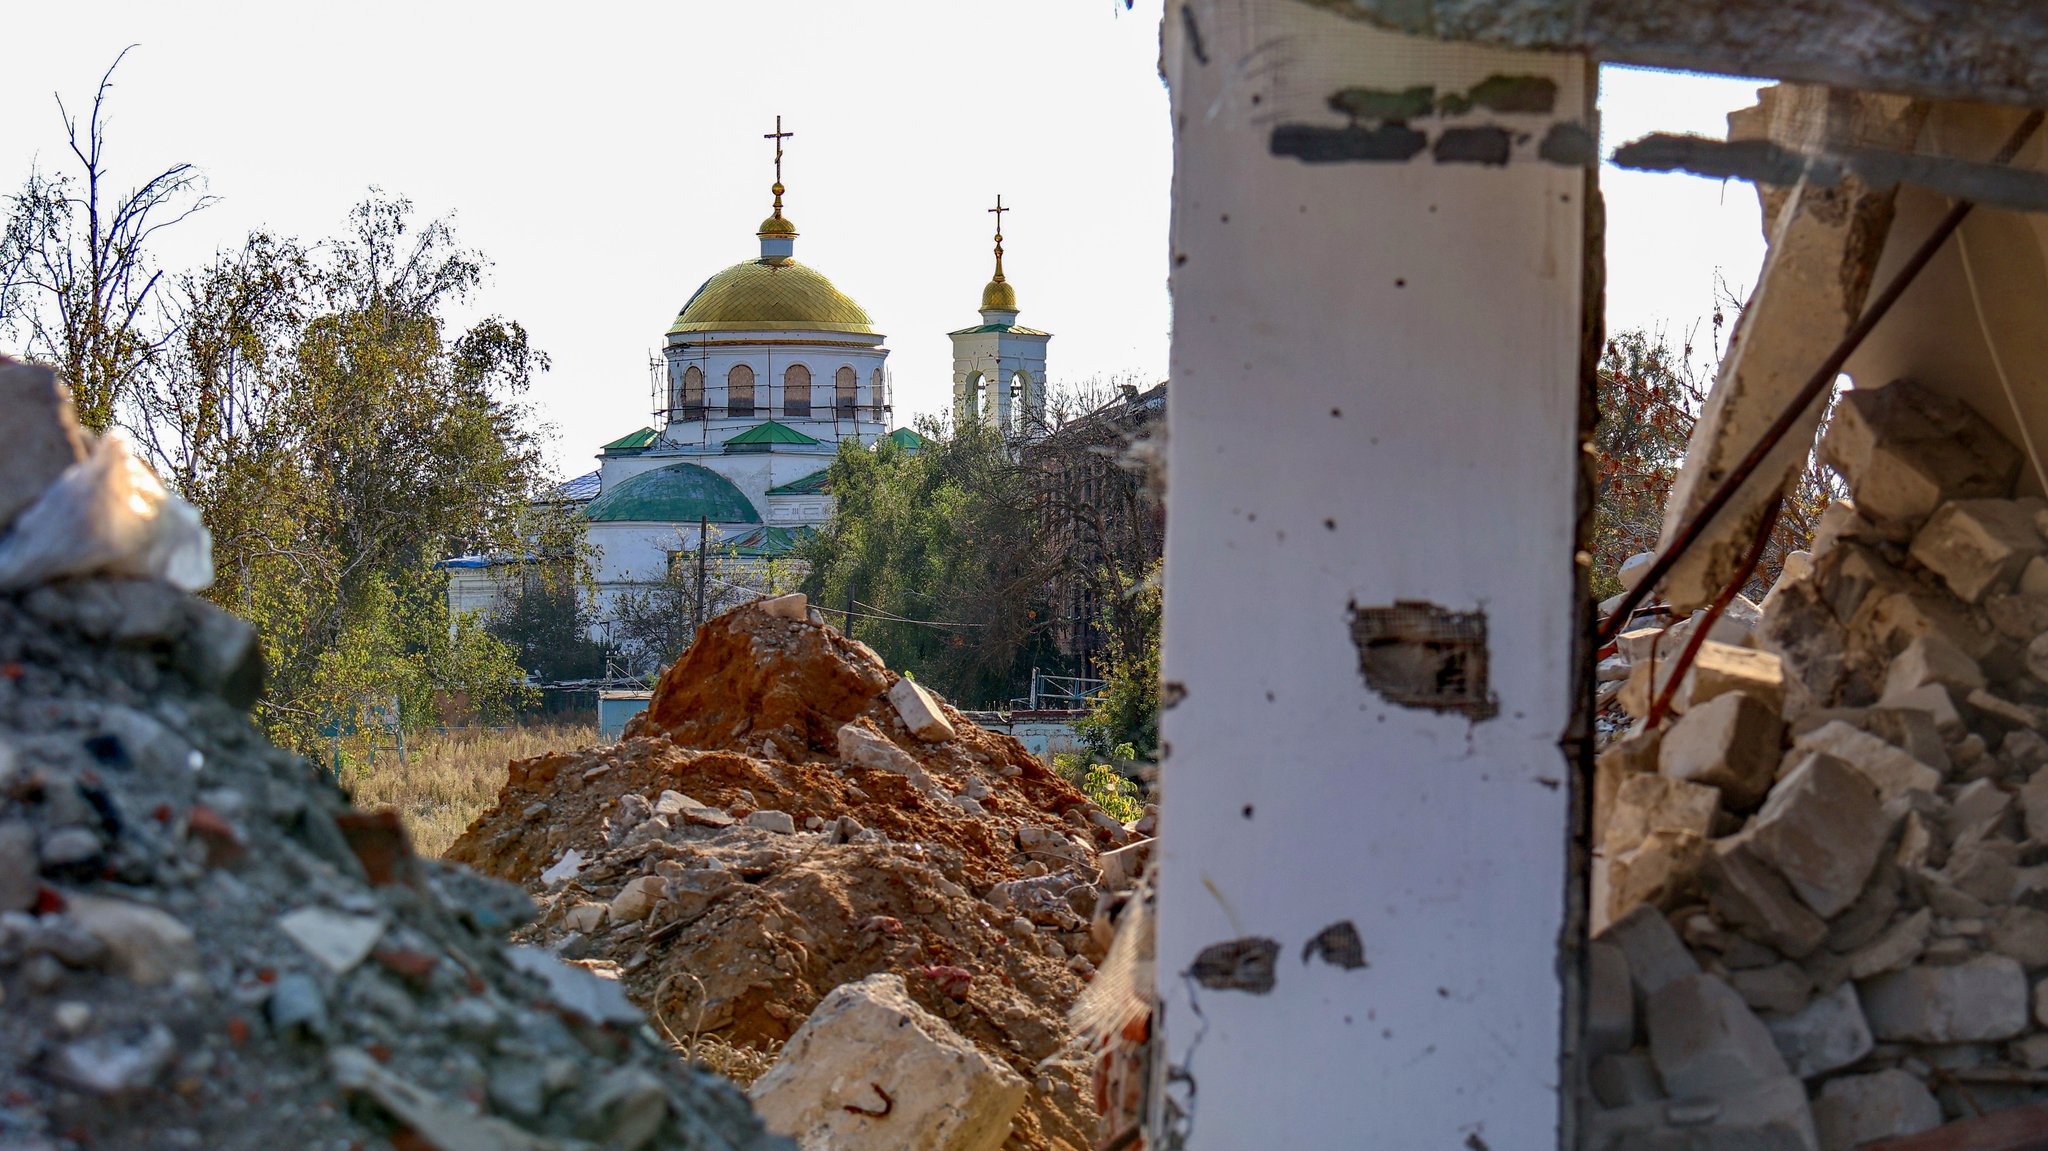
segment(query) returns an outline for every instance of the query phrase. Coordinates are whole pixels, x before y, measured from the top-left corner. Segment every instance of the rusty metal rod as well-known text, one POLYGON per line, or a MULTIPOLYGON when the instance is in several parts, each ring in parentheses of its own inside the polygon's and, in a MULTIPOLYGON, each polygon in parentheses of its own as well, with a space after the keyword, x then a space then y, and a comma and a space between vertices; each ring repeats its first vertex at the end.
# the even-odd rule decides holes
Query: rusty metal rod
MULTIPOLYGON (((1667 678, 1665 687, 1657 695, 1645 719, 1647 728, 1655 729, 1666 713, 1708 634, 1734 598, 1755 572, 1774 530, 1784 503, 1782 493, 1771 505, 1737 571, 1695 625, 1695 629, 1667 678)), ((1652 661, 1651 686, 1654 687, 1656 664, 1652 661)))
MULTIPOLYGON (((1963 222, 1976 204, 1968 200, 1957 201, 1866 310, 1792 400, 1693 516, 1684 523, 1640 580, 1625 594, 1621 604, 1602 623, 1594 647, 1610 642, 1632 613, 1689 550, 1718 513, 1723 510, 1818 396, 1830 388, 1848 359, 1963 222)), ((2044 111, 2034 110, 2026 116, 1990 163, 1997 165, 2009 163, 2044 121, 2044 111)))

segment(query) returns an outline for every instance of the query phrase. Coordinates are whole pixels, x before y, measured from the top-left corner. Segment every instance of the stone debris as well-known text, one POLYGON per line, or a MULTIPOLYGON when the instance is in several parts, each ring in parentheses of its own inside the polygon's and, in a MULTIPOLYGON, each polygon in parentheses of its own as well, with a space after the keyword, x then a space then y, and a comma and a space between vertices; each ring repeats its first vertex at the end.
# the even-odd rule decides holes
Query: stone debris
POLYGON ((450 857, 528 887, 542 911, 516 938, 598 972, 681 1040, 696 1035, 782 1057, 754 1090, 770 1125, 812 1148, 1003 1146, 1024 1151, 1090 1146, 1101 1139, 1085 1062, 1072 1052, 1066 1013, 1113 944, 1119 911, 1142 889, 1152 854, 1151 817, 1121 825, 1008 737, 996 735, 889 670, 870 650, 825 625, 747 605, 710 621, 618 744, 514 762, 502 795, 451 848, 450 857), (863 1021, 886 1016, 923 1021, 878 1029, 863 1021), (533 805, 546 804, 546 819, 525 818, 533 805))
POLYGON ((1634 686, 1616 696, 1634 723, 1612 728, 1595 762, 1595 941, 1585 991, 1590 1112, 1585 1146, 1848 1148, 2048 1097, 2048 848, 2048 503, 2013 496, 2022 454, 1968 408, 1903 382, 1844 393, 1822 449, 1854 494, 1824 514, 1809 553, 1790 561, 1754 616, 1711 628, 1667 715, 1652 727, 1647 713, 1702 615, 1624 632, 1602 677, 1634 686), (1632 1016, 1614 1000, 1617 956, 1635 993, 1632 1016))
POLYGON ((750 1089, 750 1096, 772 1131, 792 1137, 804 1151, 995 1151, 1003 1145, 1029 1088, 1026 1080, 1001 1061, 980 1050, 911 998, 902 975, 884 972, 833 989, 788 1042, 773 1067, 750 1089))
MULTIPOLYGON (((509 953, 504 935, 533 914, 519 889, 434 860, 357 854, 343 829, 366 823, 319 765, 267 745, 247 719, 261 677, 253 631, 240 621, 158 579, 79 576, 0 593, 0 1149, 19 1151, 106 1149, 549 1151, 612 1148, 765 1151, 779 1146, 730 1083, 689 1068, 651 1034, 640 1012, 582 1002, 560 982, 558 956, 538 970, 509 953), (629 1115, 606 1094, 622 1074, 640 1085, 629 1115)), ((82 449, 49 373, 0 360, 0 413, 11 449, 0 462, 0 527, 82 449)))

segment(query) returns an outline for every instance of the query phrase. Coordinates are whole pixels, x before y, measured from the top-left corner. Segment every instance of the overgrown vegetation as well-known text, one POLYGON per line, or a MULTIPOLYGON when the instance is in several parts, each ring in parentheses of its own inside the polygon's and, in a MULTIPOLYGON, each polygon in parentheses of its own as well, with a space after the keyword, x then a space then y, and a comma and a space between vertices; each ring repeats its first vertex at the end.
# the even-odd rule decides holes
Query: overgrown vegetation
POLYGON ((364 808, 394 807, 402 813, 419 852, 438 857, 497 796, 505 781, 508 762, 598 742, 594 724, 429 731, 411 736, 402 762, 395 748, 371 752, 372 740, 359 735, 322 748, 323 762, 331 762, 336 752, 340 755, 339 779, 364 808))
POLYGON ((176 164, 122 197, 113 192, 104 130, 110 68, 84 122, 63 113, 70 159, 61 171, 33 170, 8 205, 0 246, 0 334, 63 370, 89 428, 128 430, 169 485, 199 508, 212 533, 217 580, 205 595, 256 624, 262 636, 268 683, 256 716, 274 740, 312 752, 327 733, 353 731, 372 713, 395 713, 416 730, 452 715, 499 722, 525 701, 518 651, 473 617, 449 615, 438 559, 463 552, 576 554, 575 526, 534 503, 544 484, 536 422, 519 397, 548 360, 516 321, 492 315, 463 328, 452 317, 474 304, 488 263, 461 244, 448 220, 420 220, 407 200, 372 189, 333 238, 315 244, 259 231, 199 269, 173 273, 154 263, 151 239, 211 203, 192 165, 176 164))

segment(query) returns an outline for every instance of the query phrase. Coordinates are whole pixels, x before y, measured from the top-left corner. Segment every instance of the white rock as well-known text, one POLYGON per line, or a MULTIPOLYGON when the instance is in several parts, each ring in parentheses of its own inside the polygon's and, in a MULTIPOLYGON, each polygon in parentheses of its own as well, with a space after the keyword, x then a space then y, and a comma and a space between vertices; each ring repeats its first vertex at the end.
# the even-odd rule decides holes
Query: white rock
POLYGON ((583 856, 579 849, 572 848, 567 850, 561 858, 542 872, 540 878, 545 885, 552 886, 565 882, 579 874, 583 864, 583 856))
POLYGON ((2006 956, 1984 955, 1941 967, 1924 964, 1869 979, 1858 986, 1872 1033, 1881 1040, 1933 1043, 1963 1043, 2009 1039, 2027 1030, 2030 1004, 2027 980, 2020 965, 2006 956))
POLYGON ((1933 922, 1933 913, 1930 909, 1923 908, 1895 921, 1878 937, 1849 955, 1847 973, 1851 979, 1865 979, 1888 972, 1902 970, 1917 960, 1926 946, 1933 922))
POLYGON ((1754 697, 1735 690, 1688 709, 1665 733, 1658 750, 1658 771, 1662 776, 1712 787, 1723 793, 1730 811, 1751 811, 1769 791, 1779 760, 1784 726, 1776 711, 1754 697))
POLYGON ((1625 588, 1632 590, 1655 561, 1656 553, 1647 551, 1633 554, 1619 564, 1616 575, 1619 581, 1625 588))
POLYGON ((466 1106, 443 1099, 384 1069, 368 1053, 353 1047, 337 1047, 328 1056, 334 1082, 344 1090, 364 1094, 436 1151, 554 1151, 558 1144, 532 1135, 505 1120, 476 1114, 466 1106))
POLYGON ((839 727, 836 737, 838 758, 852 765, 904 775, 922 790, 931 791, 936 785, 915 758, 868 726, 854 721, 839 727))
POLYGON ((1910 556, 1941 578, 1958 597, 1971 604, 1980 601, 1988 592, 2009 590, 2028 561, 2048 548, 2033 524, 2039 501, 1995 499, 1970 499, 1949 501, 1936 510, 1912 540, 1910 556))
POLYGON ((606 905, 595 903, 581 903, 568 909, 562 916, 561 923, 564 930, 589 935, 601 928, 607 914, 606 905))
POLYGON ((748 826, 780 834, 793 834, 796 828, 793 817, 787 813, 773 810, 757 810, 746 816, 743 821, 748 826))
POLYGON ((1924 684, 1916 688, 1896 693, 1887 692, 1880 701, 1882 707, 1925 712, 1931 717, 1940 735, 1946 740, 1957 740, 1966 735, 1966 725, 1950 691, 1939 684, 1924 684))
POLYGON ((1782 712, 1785 702, 1783 665, 1780 657, 1772 652, 1738 647, 1709 640, 1700 645, 1691 666, 1674 699, 1674 706, 1685 712, 1727 692, 1740 692, 1750 695, 1775 712, 1782 712))
POLYGON ((160 1023, 152 1023, 140 1038, 130 1039, 111 1034, 90 1037, 61 1045, 51 1055, 48 1068, 50 1076, 69 1087, 97 1095, 112 1096, 149 1088, 162 1074, 178 1053, 178 1045, 172 1033, 160 1023))
POLYGON ((1890 700, 1927 685, 1940 685, 1959 695, 1986 686, 1985 675, 1977 662, 1941 634, 1917 636, 1891 661, 1887 668, 1881 694, 1885 700, 1890 700))
POLYGON ((614 897, 607 909, 609 918, 615 921, 632 922, 647 918, 662 895, 666 881, 657 875, 642 875, 628 882, 614 897))
POLYGON ((1833 917, 1856 901, 1884 845, 1889 823, 1868 779, 1832 756, 1812 753, 1779 782, 1751 825, 1750 834, 1754 850, 1782 874, 1801 899, 1823 918, 1833 917))
POLYGON ((832 990, 785 1045, 775 1064, 748 1092, 769 1130, 795 1139, 802 1151, 996 1151, 1010 1134, 1012 1118, 1025 1100, 1029 1085, 1009 1067, 981 1051, 910 999, 900 974, 878 974, 832 990), (890 1112, 886 1120, 849 1112, 849 1105, 890 1112), (886 1103, 876 1086, 889 1093, 886 1103))
POLYGON ((1947 498, 2008 495, 2022 459, 2018 450, 1966 404, 1901 379, 1879 388, 1855 387, 1842 393, 1819 449, 1822 460, 1838 470, 1851 487, 1859 512, 1876 520, 1914 521, 1930 515, 1947 498))
POLYGON ((956 730, 943 713, 943 709, 935 697, 915 681, 905 677, 897 680, 888 690, 888 697, 905 726, 920 739, 927 742, 941 742, 955 738, 956 730))
POLYGON ((1846 763, 1867 778, 1875 786, 1881 802, 1889 802, 1911 791, 1934 791, 1942 781, 1941 772, 1914 758, 1907 752, 1844 721, 1835 720, 1796 737, 1793 742, 1796 751, 1824 753, 1846 763))
POLYGON ((1846 981, 1829 994, 1816 997, 1795 1015, 1767 1018, 1764 1024, 1793 1074, 1806 1079, 1856 1063, 1871 1051, 1874 1041, 1854 986, 1846 981))
POLYGON ((1699 878, 1718 917, 1792 959, 1809 955, 1827 935, 1827 925, 1797 897, 1783 877, 1758 852, 1748 832, 1712 842, 1701 862, 1699 878))
POLYGON ((593 1023, 638 1025, 645 1017, 626 997, 615 976, 565 961, 546 949, 529 945, 512 945, 505 950, 513 966, 541 978, 554 1001, 593 1023))
POLYGON ((309 954, 337 975, 345 974, 367 958, 385 931, 386 923, 382 917, 341 912, 319 907, 305 907, 286 914, 278 920, 279 928, 309 954))
POLYGON ((798 621, 806 621, 808 617, 808 601, 805 593, 791 593, 756 601, 756 606, 763 612, 773 618, 798 621))
POLYGON ((1644 1009, 1651 1055, 1668 1092, 1674 1096, 1715 1096, 1788 1074, 1788 1068, 1769 1031, 1730 986, 1714 976, 1702 974, 1675 980, 1649 996, 1644 1009))
POLYGON ((1905 1071, 1895 1068, 1870 1074, 1843 1076, 1827 1081, 1811 1108, 1821 1151, 1847 1151, 1868 1142, 1914 1134, 1940 1126, 1943 1118, 1940 1105, 1921 1081, 1905 1071))
POLYGON ((1610 924, 1600 937, 1600 941, 1612 943, 1624 953, 1629 973, 1638 995, 1647 997, 1673 982, 1700 974, 1700 967, 1664 915, 1653 908, 1642 906, 1610 924))

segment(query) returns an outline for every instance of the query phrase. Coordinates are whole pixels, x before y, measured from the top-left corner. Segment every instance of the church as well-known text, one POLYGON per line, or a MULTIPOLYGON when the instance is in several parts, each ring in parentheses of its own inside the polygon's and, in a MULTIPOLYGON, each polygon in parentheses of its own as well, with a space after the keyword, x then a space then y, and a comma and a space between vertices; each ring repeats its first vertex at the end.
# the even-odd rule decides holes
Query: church
MULTIPOLYGON (((795 259, 796 227, 784 213, 781 173, 783 131, 778 117, 772 211, 756 230, 760 254, 714 273, 691 295, 665 332, 654 423, 602 445, 598 468, 561 484, 556 496, 583 517, 594 558, 600 617, 622 596, 659 584, 677 562, 694 562, 702 538, 716 578, 765 591, 784 589, 802 576, 787 561, 802 536, 829 520, 834 504, 825 480, 833 458, 848 441, 870 449, 885 437, 914 452, 924 441, 906 426, 890 430, 894 406, 884 335, 868 312, 819 271, 795 259)), ((997 198, 994 273, 979 299, 981 323, 949 333, 954 354, 953 413, 955 420, 990 419, 1021 440, 1043 432, 1047 332, 1018 326, 1017 294, 1002 270, 1001 199, 997 198)), ((510 566, 481 556, 448 560, 450 605, 457 610, 488 610, 498 602, 510 566)))

